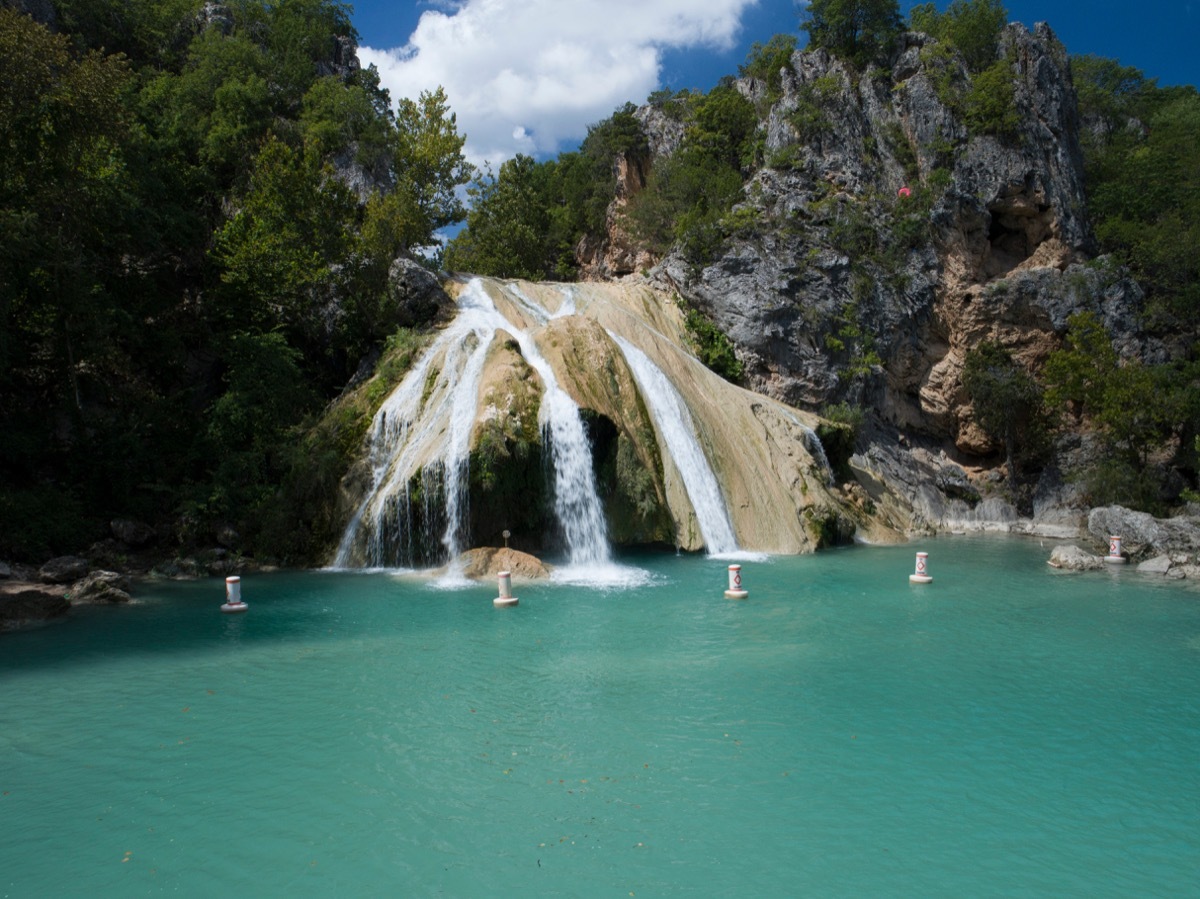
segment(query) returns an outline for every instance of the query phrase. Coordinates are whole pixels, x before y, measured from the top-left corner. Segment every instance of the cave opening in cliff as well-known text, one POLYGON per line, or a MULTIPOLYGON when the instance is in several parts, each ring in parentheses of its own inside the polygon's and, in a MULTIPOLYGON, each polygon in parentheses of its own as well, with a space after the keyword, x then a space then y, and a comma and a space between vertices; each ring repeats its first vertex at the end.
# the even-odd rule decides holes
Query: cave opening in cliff
POLYGON ((987 276, 992 277, 1001 276, 1013 270, 1030 258, 1051 232, 1051 217, 1048 209, 1038 206, 1034 207, 1010 202, 989 208, 990 218, 988 234, 989 252, 985 265, 987 276))
POLYGON ((988 238, 990 248, 987 263, 988 276, 998 276, 1014 269, 1028 258, 1031 254, 1025 229, 1020 219, 1009 214, 994 212, 991 217, 988 238))

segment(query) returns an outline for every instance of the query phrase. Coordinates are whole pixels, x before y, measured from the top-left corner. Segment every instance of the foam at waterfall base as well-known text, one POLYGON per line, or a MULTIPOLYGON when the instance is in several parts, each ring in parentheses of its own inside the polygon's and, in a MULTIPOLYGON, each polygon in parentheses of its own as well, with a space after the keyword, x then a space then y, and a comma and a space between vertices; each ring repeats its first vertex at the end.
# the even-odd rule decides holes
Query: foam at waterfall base
POLYGON ((706 558, 717 560, 723 560, 739 562, 767 562, 770 558, 770 554, 762 552, 743 550, 728 551, 730 552, 709 553, 706 558))
POLYGON ((590 587, 602 589, 620 589, 645 586, 655 582, 657 577, 651 572, 637 567, 608 562, 573 564, 553 568, 550 580, 556 584, 590 587))

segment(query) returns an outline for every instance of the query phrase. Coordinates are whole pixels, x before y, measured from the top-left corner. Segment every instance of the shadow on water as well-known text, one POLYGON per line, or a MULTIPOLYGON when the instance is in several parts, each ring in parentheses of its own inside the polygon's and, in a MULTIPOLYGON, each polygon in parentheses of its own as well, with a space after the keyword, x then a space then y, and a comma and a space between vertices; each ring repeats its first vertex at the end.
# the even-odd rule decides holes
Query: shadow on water
MULTIPOLYGON (((423 573, 387 571, 291 570, 242 575, 242 598, 248 605, 247 612, 230 614, 220 611, 226 595, 223 577, 182 581, 147 579, 134 582, 131 604, 74 606, 65 617, 0 636, 0 679, 9 673, 40 668, 82 668, 124 655, 166 656, 254 649, 294 641, 334 641, 383 636, 390 633, 463 626, 482 616, 493 614, 497 585, 490 580, 448 585, 445 581, 423 573)), ((634 572, 668 556, 664 553, 645 549, 615 558, 613 565, 634 572)), ((580 588, 576 585, 560 585, 548 582, 524 586, 518 591, 560 596, 580 588)), ((596 588, 598 593, 629 593, 638 588, 622 586, 619 580, 596 588)), ((650 578, 630 578, 628 582, 652 589, 650 578)))
MULTIPOLYGON (((703 601, 698 607, 718 619, 738 615, 737 604, 722 600, 729 559, 642 548, 616 556, 614 565, 642 576, 591 585, 551 580, 513 585, 522 602, 516 619, 497 618, 492 601, 498 589, 491 579, 451 589, 424 575, 390 572, 286 571, 245 575, 241 590, 249 611, 239 614, 223 614, 224 580, 219 578, 185 581, 144 580, 135 584, 131 605, 74 607, 64 620, 0 636, 0 677, 41 668, 84 668, 126 655, 164 656, 248 651, 287 643, 365 640, 415 634, 442 636, 462 630, 508 628, 521 621, 549 629, 568 626, 582 615, 603 618, 630 604, 655 603, 661 608, 703 601), (551 609, 565 600, 577 607, 569 620, 551 609)), ((893 546, 844 546, 807 556, 778 556, 741 562, 751 603, 741 614, 744 627, 757 615, 766 619, 802 605, 814 624, 820 621, 830 602, 861 606, 865 615, 878 616, 892 609, 908 617, 960 615, 959 603, 983 591, 997 621, 1022 622, 1052 613, 1064 593, 1085 593, 1091 602, 1125 603, 1130 587, 1194 599, 1196 590, 1149 579, 1129 569, 1081 573, 1061 573, 1045 565, 1051 548, 1036 541, 998 537, 940 539, 893 546), (930 548, 931 585, 909 584, 916 550, 930 548)))
POLYGON ((247 612, 228 614, 220 609, 226 598, 223 578, 208 578, 192 581, 143 580, 135 583, 130 604, 76 606, 63 618, 37 627, 0 635, 0 679, 7 673, 38 667, 84 667, 126 654, 151 655, 178 655, 252 649, 293 641, 339 640, 367 635, 380 628, 420 626, 419 607, 433 603, 481 604, 496 592, 491 586, 477 585, 454 591, 435 591, 421 578, 384 573, 354 573, 315 571, 283 571, 242 576, 242 597, 248 606, 247 612), (408 614, 382 611, 402 600, 413 610, 408 614))

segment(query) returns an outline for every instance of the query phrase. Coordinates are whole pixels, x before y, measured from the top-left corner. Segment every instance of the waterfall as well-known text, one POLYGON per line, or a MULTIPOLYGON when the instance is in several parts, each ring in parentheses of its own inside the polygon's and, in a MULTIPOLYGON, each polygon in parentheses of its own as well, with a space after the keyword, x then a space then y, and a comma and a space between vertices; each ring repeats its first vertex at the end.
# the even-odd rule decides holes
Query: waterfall
POLYGON ((611 560, 605 521, 596 486, 590 449, 578 407, 558 385, 552 370, 530 336, 499 313, 477 278, 468 283, 458 298, 459 312, 451 326, 444 330, 376 413, 371 431, 369 457, 373 471, 371 487, 344 532, 333 567, 415 565, 419 553, 413 537, 414 520, 410 481, 418 471, 422 472, 422 519, 427 526, 437 515, 430 497, 443 490, 445 526, 439 540, 452 566, 463 549, 467 519, 469 442, 477 410, 477 400, 488 348, 497 329, 504 328, 513 334, 527 363, 540 375, 545 391, 540 413, 554 467, 555 509, 566 540, 571 565, 603 565, 611 560))
POLYGON ((484 360, 494 331, 504 322, 483 290, 467 288, 459 297, 459 312, 451 326, 444 330, 378 410, 372 424, 369 454, 373 470, 371 487, 343 534, 333 565, 347 568, 355 563, 356 546, 362 542, 362 562, 367 568, 416 563, 420 552, 413 539, 413 510, 409 490, 411 477, 422 471, 423 519, 427 524, 437 516, 429 498, 440 489, 444 494, 445 528, 439 539, 452 563, 461 550, 467 510, 466 493, 468 477, 469 439, 484 360))
MULTIPOLYGON (((591 450, 578 406, 559 385, 553 370, 526 333, 520 332, 515 335, 523 356, 541 378, 545 389, 540 415, 544 434, 548 436, 554 465, 555 511, 566 541, 569 564, 573 567, 605 566, 611 562, 611 552, 607 536, 607 527, 595 480, 591 450)), ((569 311, 561 310, 553 316, 513 284, 505 289, 540 321, 574 312, 574 304, 568 291, 569 311)))
POLYGON ((826 486, 833 485, 835 481, 835 476, 831 465, 828 459, 819 436, 812 428, 796 419, 804 435, 805 448, 818 464, 825 477, 826 486))
POLYGON ((591 450, 577 405, 556 383, 548 383, 542 406, 544 413, 543 433, 550 436, 555 476, 555 511, 566 540, 569 561, 572 566, 584 567, 606 565, 611 561, 606 524, 595 481, 591 450))
POLYGON ((636 379, 662 440, 675 462, 696 515, 707 552, 714 555, 738 552, 737 541, 717 479, 696 436, 694 424, 682 398, 667 376, 640 350, 622 338, 609 332, 620 348, 636 379))

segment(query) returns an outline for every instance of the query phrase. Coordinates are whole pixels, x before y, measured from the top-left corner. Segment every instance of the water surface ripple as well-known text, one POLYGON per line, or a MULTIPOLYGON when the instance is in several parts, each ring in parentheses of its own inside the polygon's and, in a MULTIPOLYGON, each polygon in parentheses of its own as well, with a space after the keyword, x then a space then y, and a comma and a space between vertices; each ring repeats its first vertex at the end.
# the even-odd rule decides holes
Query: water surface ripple
POLYGON ((558 583, 516 585, 518 608, 494 609, 495 584, 444 592, 416 578, 340 572, 245 575, 246 615, 221 616, 221 581, 143 584, 135 607, 78 609, 62 624, 0 638, 0 896, 256 895, 555 896, 1194 896, 1200 865, 1200 593, 1126 570, 1063 576, 1044 565, 1050 548, 1022 540, 941 538, 917 546, 854 548, 743 565, 747 601, 725 600, 725 565, 702 556, 644 556, 619 560, 652 574, 637 588, 601 590, 558 583), (932 585, 909 585, 915 549, 929 551, 932 585))

